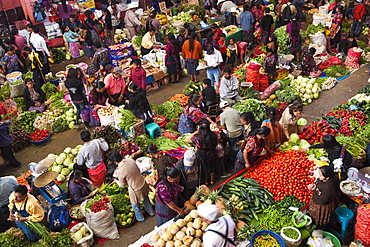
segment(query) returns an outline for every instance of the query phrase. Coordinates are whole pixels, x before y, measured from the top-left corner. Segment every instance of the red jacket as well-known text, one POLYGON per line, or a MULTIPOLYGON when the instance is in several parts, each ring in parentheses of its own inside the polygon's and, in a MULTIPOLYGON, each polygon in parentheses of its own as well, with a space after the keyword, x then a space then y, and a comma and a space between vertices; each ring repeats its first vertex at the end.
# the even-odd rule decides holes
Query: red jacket
POLYGON ((355 6, 353 16, 354 20, 361 20, 363 17, 365 13, 366 8, 364 4, 362 3, 359 4, 355 6))
POLYGON ((139 88, 146 90, 146 72, 144 68, 142 67, 141 67, 136 70, 136 69, 132 67, 131 69, 130 78, 130 79, 132 82, 137 84, 139 88))

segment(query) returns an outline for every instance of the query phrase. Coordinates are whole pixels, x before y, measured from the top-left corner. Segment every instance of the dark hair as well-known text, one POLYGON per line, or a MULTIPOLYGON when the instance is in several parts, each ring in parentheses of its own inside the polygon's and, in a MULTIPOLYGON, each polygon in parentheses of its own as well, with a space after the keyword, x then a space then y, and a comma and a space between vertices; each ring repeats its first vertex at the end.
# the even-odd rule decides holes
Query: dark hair
POLYGON ((65 33, 66 31, 65 30, 68 26, 69 28, 69 26, 63 24, 61 27, 62 32, 65 33))
POLYGON ((266 126, 261 126, 263 127, 258 128, 256 132, 256 135, 261 135, 266 137, 267 136, 271 133, 271 132, 270 128, 266 126))
POLYGON ((276 121, 277 109, 274 107, 269 107, 267 111, 267 114, 272 126, 275 127, 276 127, 276 121))
POLYGON ((69 18, 75 18, 78 17, 74 14, 71 14, 70 13, 69 18))
POLYGON ((26 78, 24 82, 26 85, 29 81, 30 82, 34 83, 33 79, 29 78, 26 78))
POLYGON ((206 122, 202 120, 200 125, 199 126, 197 138, 199 142, 199 149, 207 152, 208 153, 213 152, 215 149, 217 145, 217 136, 214 132, 210 130, 210 125, 208 121, 206 122))
POLYGON ((149 16, 150 18, 154 19, 156 15, 156 11, 154 11, 150 13, 149 16))
POLYGON ((250 123, 255 122, 255 118, 253 113, 251 112, 243 112, 240 116, 240 118, 244 120, 247 124, 252 124, 250 123))
POLYGON ((318 169, 320 169, 322 173, 325 178, 333 179, 335 176, 335 174, 333 170, 330 166, 323 166, 318 169))
POLYGON ((153 154, 158 153, 158 149, 156 145, 154 144, 149 144, 146 149, 146 153, 151 154, 153 154))
POLYGON ((29 52, 32 52, 32 49, 30 47, 26 47, 22 50, 29 52))
POLYGON ((68 70, 67 79, 77 79, 79 75, 79 70, 74 68, 71 68, 68 70))
POLYGON ((7 51, 14 51, 15 49, 15 47, 13 46, 9 46, 5 49, 7 49, 7 51))
POLYGON ((243 11, 245 12, 250 10, 250 8, 249 3, 248 5, 247 3, 243 5, 243 11))
POLYGON ((74 180, 79 179, 83 174, 84 173, 80 170, 74 170, 72 178, 74 180))
MULTIPOLYGON (((340 13, 343 13, 344 9, 345 8, 341 5, 338 5, 337 8, 337 12, 340 11, 340 13)), ((341 1, 342 0, 340 0, 340 1, 341 1)))
POLYGON ((133 64, 141 66, 142 65, 141 60, 142 59, 133 59, 132 61, 132 65, 133 64))
POLYGON ((190 95, 189 96, 189 97, 187 105, 190 106, 198 107, 196 104, 196 102, 200 99, 200 95, 198 94, 192 94, 190 95))
POLYGON ((18 34, 18 30, 15 28, 13 28, 10 33, 10 37, 9 35, 11 41, 15 43, 15 37, 14 36, 18 34))
POLYGON ((196 34, 195 32, 191 32, 189 36, 189 51, 193 51, 194 49, 194 41, 196 38, 196 34))
POLYGON ((19 193, 23 195, 26 195, 28 191, 26 186, 24 185, 18 185, 14 187, 14 191, 15 193, 19 193))
POLYGON ((12 42, 9 38, 5 38, 7 39, 4 39, 3 43, 7 45, 11 45, 12 43, 12 42))
POLYGON ((322 139, 323 143, 324 149, 330 149, 335 147, 339 147, 342 148, 342 146, 336 139, 333 135, 324 135, 322 139))
POLYGON ((64 12, 67 13, 68 11, 66 3, 66 0, 61 0, 61 2, 64 12))
POLYGON ((85 130, 86 131, 82 131, 80 134, 80 137, 83 142, 87 142, 91 140, 91 135, 89 131, 85 130))
POLYGON ((290 106, 289 107, 289 112, 292 116, 294 114, 292 113, 299 111, 303 111, 303 105, 299 102, 295 102, 290 106))
POLYGON ((203 78, 203 84, 208 85, 206 86, 211 86, 212 83, 210 79, 209 78, 205 78, 204 80, 203 78))
POLYGON ((316 53, 316 49, 313 47, 312 47, 308 50, 308 54, 315 54, 316 53))
POLYGON ((85 16, 89 18, 90 17, 92 16, 92 11, 90 10, 86 10, 84 14, 85 16))
POLYGON ((235 39, 234 38, 230 38, 229 41, 229 43, 232 39, 235 43, 235 39))
POLYGON ((94 48, 98 48, 98 49, 102 47, 101 43, 99 42, 95 42, 92 44, 96 47, 94 48))
MULTIPOLYGON (((292 30, 291 28, 292 34, 291 32, 292 36, 293 37, 299 37, 300 33, 300 30, 298 28, 298 21, 296 19, 292 19, 291 26, 292 30)), ((288 5, 287 7, 289 7, 288 5)))
POLYGON ((107 71, 107 72, 113 69, 115 67, 111 64, 107 64, 105 67, 105 71, 107 71))
POLYGON ((153 26, 149 26, 148 28, 148 32, 155 32, 156 30, 153 26))
POLYGON ((210 31, 209 33, 208 31, 207 38, 207 44, 212 44, 213 38, 213 36, 216 34, 212 31, 210 31))
POLYGON ((129 84, 128 88, 133 91, 137 91, 138 89, 138 85, 137 84, 132 82, 132 83, 129 84))
POLYGON ((178 41, 173 33, 169 33, 171 34, 168 34, 167 38, 172 45, 173 45, 176 50, 177 48, 177 51, 180 51, 181 49, 181 45, 179 41, 178 41))
POLYGON ((100 89, 105 88, 105 83, 101 81, 99 81, 95 86, 95 88, 100 89))
POLYGON ((37 26, 33 26, 33 30, 36 34, 37 33, 40 31, 40 28, 37 26))
POLYGON ((225 33, 221 33, 220 36, 220 37, 224 37, 225 38, 226 37, 225 33))
POLYGON ((33 31, 34 25, 33 24, 29 24, 25 27, 27 28, 31 28, 33 31))
POLYGON ((270 13, 270 8, 266 7, 265 10, 266 15, 267 14, 270 13))
POLYGON ((123 158, 121 154, 117 151, 116 150, 112 150, 112 151, 108 153, 108 160, 112 162, 121 162, 123 158))
POLYGON ((165 168, 162 174, 160 174, 158 182, 163 181, 163 182, 169 190, 170 189, 173 193, 174 191, 174 189, 172 185, 168 180, 167 177, 169 176, 171 178, 175 178, 179 176, 180 176, 180 171, 176 168, 172 166, 173 167, 165 167, 165 168))
POLYGON ((211 28, 219 28, 219 26, 217 24, 213 23, 212 25, 211 23, 211 28))
POLYGON ((226 67, 223 71, 223 73, 227 73, 232 74, 232 71, 230 67, 226 67))

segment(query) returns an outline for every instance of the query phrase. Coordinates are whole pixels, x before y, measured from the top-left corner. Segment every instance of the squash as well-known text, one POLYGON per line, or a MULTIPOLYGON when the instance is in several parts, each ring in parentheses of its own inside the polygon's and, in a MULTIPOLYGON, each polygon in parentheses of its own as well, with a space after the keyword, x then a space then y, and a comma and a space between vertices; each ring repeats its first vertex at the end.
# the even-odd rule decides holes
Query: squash
POLYGON ((188 246, 192 244, 193 240, 193 237, 188 235, 186 235, 183 240, 183 243, 188 246))
POLYGON ((186 230, 186 234, 192 236, 196 235, 195 234, 195 229, 191 227, 188 227, 186 230))
POLYGON ((192 226, 193 224, 193 228, 198 229, 200 229, 202 225, 201 219, 200 218, 196 218, 193 223, 192 226))
POLYGON ((201 229, 202 231, 206 231, 207 226, 208 228, 208 223, 204 222, 202 222, 202 226, 201 229))
POLYGON ((206 195, 208 195, 211 191, 206 185, 202 185, 199 187, 203 188, 205 196, 206 195))
POLYGON ((195 237, 197 238, 201 238, 203 235, 203 233, 201 229, 196 229, 195 232, 195 237))
POLYGON ((192 228, 193 227, 193 223, 192 222, 188 222, 186 226, 188 227, 186 228, 192 228))
POLYGON ((185 233, 186 232, 186 228, 188 227, 184 226, 183 229, 182 227, 180 231, 185 233))
POLYGON ((203 202, 199 200, 199 201, 196 202, 196 207, 198 208, 203 202))
POLYGON ((165 247, 166 242, 163 238, 159 238, 155 244, 154 246, 157 247, 165 247))
POLYGON ((174 247, 174 241, 167 241, 165 247, 174 247))
POLYGON ((179 240, 177 240, 174 242, 174 246, 176 247, 180 247, 181 246, 183 242, 179 240))
POLYGON ((176 233, 176 238, 181 241, 182 241, 186 234, 185 233, 185 232, 180 231, 176 233))
POLYGON ((192 221, 193 219, 190 215, 186 215, 184 219, 187 223, 192 221))
POLYGON ((166 241, 168 241, 172 240, 173 236, 174 235, 170 232, 168 231, 160 237, 162 238, 162 239, 166 241))
POLYGON ((179 227, 177 225, 173 225, 168 228, 168 229, 170 233, 174 235, 179 231, 179 227))
POLYGON ((197 212, 197 210, 194 210, 190 211, 189 215, 193 218, 198 218, 199 216, 197 212))
POLYGON ((193 241, 193 244, 192 242, 191 247, 200 247, 201 245, 201 243, 197 241, 193 241))
POLYGON ((187 222, 183 219, 179 219, 176 221, 176 225, 180 228, 181 228, 185 226, 186 226, 187 222))
POLYGON ((155 243, 156 242, 159 240, 160 236, 157 234, 153 234, 151 237, 151 242, 155 243))
POLYGON ((185 210, 189 210, 189 211, 194 209, 195 202, 193 205, 190 201, 186 201, 184 204, 185 208, 186 206, 185 210))

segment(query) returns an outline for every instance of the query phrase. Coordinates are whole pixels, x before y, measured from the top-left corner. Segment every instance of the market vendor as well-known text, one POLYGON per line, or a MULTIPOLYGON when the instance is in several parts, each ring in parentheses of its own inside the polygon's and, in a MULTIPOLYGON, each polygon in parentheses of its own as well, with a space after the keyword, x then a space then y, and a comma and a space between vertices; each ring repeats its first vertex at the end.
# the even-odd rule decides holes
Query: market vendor
POLYGON ((269 128, 265 126, 263 126, 245 140, 245 142, 237 154, 234 166, 234 173, 238 173, 240 171, 245 168, 249 169, 252 164, 260 157, 268 153, 271 153, 271 151, 265 142, 265 139, 271 132, 269 128))
POLYGON ((177 205, 178 201, 178 197, 180 193, 184 188, 179 185, 180 177, 180 171, 174 167, 166 167, 160 176, 157 184, 156 185, 156 199, 155 206, 157 221, 157 226, 160 226, 171 219, 178 214, 182 216, 186 215, 181 207, 183 205, 177 205))
POLYGON ((72 205, 75 205, 80 204, 87 199, 88 199, 94 196, 95 195, 91 192, 91 188, 94 187, 92 183, 92 182, 85 178, 83 178, 83 172, 79 170, 75 170, 68 185, 68 192, 72 200, 72 205))
POLYGON ((181 134, 192 133, 196 130, 196 124, 202 120, 202 119, 206 119, 210 122, 214 124, 214 123, 200 108, 201 100, 201 96, 198 94, 191 94, 189 97, 187 106, 185 106, 183 111, 181 115, 180 116, 178 129, 181 134))
POLYGON ((123 79, 124 72, 121 67, 114 67, 113 72, 107 75, 104 80, 105 86, 105 88, 108 92, 109 98, 109 102, 113 105, 118 106, 124 104, 124 98, 126 90, 126 84, 124 78, 123 79))
POLYGON ((23 92, 23 96, 24 102, 28 111, 36 111, 37 113, 41 113, 46 110, 45 109, 45 103, 44 105, 45 97, 45 93, 36 85, 35 84, 31 78, 26 78, 25 83, 26 87, 23 92))
POLYGON ((128 104, 126 104, 126 108, 134 113, 135 116, 140 119, 144 121, 145 125, 146 124, 153 122, 152 118, 154 115, 152 111, 151 110, 150 105, 147 99, 145 90, 141 88, 140 89, 136 83, 130 83, 128 87, 130 93, 129 98, 128 104))
POLYGON ((312 219, 314 224, 319 228, 327 228, 331 218, 332 214, 337 207, 339 203, 340 198, 339 181, 333 170, 330 166, 324 166, 319 168, 318 172, 319 176, 315 183, 308 186, 308 189, 313 191, 312 198, 309 205, 309 213, 312 219))
POLYGON ((193 32, 189 34, 189 39, 188 39, 183 42, 182 49, 182 55, 186 62, 186 67, 187 71, 190 76, 191 80, 195 82, 199 82, 198 75, 199 77, 199 70, 197 70, 197 68, 199 63, 199 59, 201 59, 203 55, 202 47, 200 42, 197 39, 197 33, 193 32))
POLYGON ((125 27, 128 28, 130 35, 129 39, 132 40, 133 37, 138 34, 138 30, 140 30, 140 26, 145 26, 145 24, 140 21, 136 16, 135 12, 138 6, 138 4, 137 2, 133 2, 129 4, 128 5, 128 9, 126 12, 124 19, 125 27))
POLYGON ((95 186, 98 187, 105 182, 106 176, 106 167, 104 163, 103 156, 103 152, 108 150, 109 146, 107 142, 102 138, 96 139, 91 140, 91 135, 89 131, 83 131, 80 133, 80 137, 84 144, 80 149, 77 156, 77 167, 75 164, 74 169, 83 170, 87 170, 90 179, 95 186))
POLYGON ((13 176, 6 176, 4 177, 0 177, 0 214, 4 214, 8 212, 9 197, 11 193, 12 193, 14 189, 18 184, 18 183, 15 177, 13 176))
POLYGON ((12 145, 13 139, 11 135, 10 136, 9 124, 9 120, 3 120, 5 121, 0 121, 0 150, 3 157, 9 164, 8 166, 13 169, 17 169, 21 167, 21 163, 15 158, 14 153, 12 149, 12 145))
POLYGON ((313 72, 317 69, 315 61, 313 56, 316 52, 316 49, 312 47, 311 47, 306 55, 305 55, 301 64, 302 71, 302 75, 307 76, 309 76, 311 72, 313 72))
POLYGON ((32 195, 27 193, 27 187, 24 185, 18 185, 14 188, 14 192, 9 196, 9 206, 10 214, 8 220, 15 221, 18 228, 22 230, 25 234, 28 241, 33 242, 37 241, 38 237, 33 230, 26 226, 25 221, 36 222, 40 222, 43 220, 45 211, 44 210, 37 199, 32 195))
POLYGON ((218 41, 220 38, 222 33, 223 33, 222 29, 216 24, 214 23, 211 25, 211 29, 214 33, 214 39, 218 41))
POLYGON ((118 166, 113 176, 117 178, 116 183, 122 188, 128 186, 128 190, 131 204, 135 214, 136 220, 141 222, 145 220, 143 213, 141 209, 140 203, 143 202, 146 212, 151 216, 155 215, 153 208, 149 200, 148 196, 149 190, 150 192, 149 186, 146 182, 144 178, 141 174, 134 160, 130 158, 124 160, 118 151, 111 151, 108 156, 110 161, 118 165, 118 166))
POLYGON ((330 162, 329 165, 332 169, 337 172, 341 171, 341 178, 344 179, 347 177, 347 172, 348 168, 353 167, 360 169, 361 167, 357 160, 346 150, 344 146, 339 143, 333 135, 326 135, 322 137, 323 143, 313 145, 309 148, 324 148, 328 155, 328 158, 330 162), (344 155, 341 154, 344 152, 344 155))
POLYGON ((97 82, 94 87, 91 91, 89 95, 89 104, 94 106, 96 108, 100 108, 105 107, 110 105, 109 102, 109 96, 108 92, 105 88, 105 83, 103 82, 97 82))
POLYGON ((198 208, 198 214, 202 219, 202 220, 208 224, 207 230, 203 236, 203 242, 204 246, 211 247, 226 246, 228 247, 235 246, 234 242, 236 238, 236 226, 234 220, 229 215, 225 215, 221 217, 220 211, 216 205, 207 205, 203 203, 198 208))
POLYGON ((226 67, 223 72, 223 76, 219 85, 217 85, 217 86, 219 90, 221 100, 226 101, 232 106, 233 105, 237 102, 242 100, 242 99, 239 95, 237 90, 239 86, 239 82, 237 78, 233 75, 231 69, 228 67, 226 67))
POLYGON ((140 50, 141 48, 141 55, 143 56, 149 54, 152 50, 154 48, 158 47, 162 48, 164 46, 157 44, 155 44, 155 31, 156 31, 154 27, 150 26, 148 29, 147 33, 143 36, 141 45, 140 50))
POLYGON ((203 79, 203 89, 201 93, 203 105, 204 105, 204 109, 207 110, 209 105, 210 106, 216 104, 219 102, 215 89, 211 85, 211 80, 207 78, 203 79))
POLYGON ((279 122, 282 127, 283 131, 283 140, 289 140, 290 138, 290 134, 299 132, 299 127, 297 123, 298 119, 302 117, 303 107, 302 103, 296 102, 286 108, 282 114, 282 116, 279 122))
POLYGON ((238 6, 232 1, 218 0, 217 4, 220 8, 220 11, 222 15, 226 15, 224 16, 226 17, 231 14, 231 8, 233 8, 233 7, 237 9, 238 9, 238 6))
POLYGON ((204 64, 207 65, 207 70, 206 68, 208 78, 211 79, 212 85, 213 86, 218 86, 220 81, 221 74, 220 71, 220 67, 222 63, 223 62, 224 62, 220 51, 215 48, 212 44, 208 44, 206 47, 206 53, 204 57, 204 64))
POLYGON ((137 84, 138 87, 144 89, 142 90, 146 90, 147 83, 146 82, 146 72, 142 65, 141 59, 135 58, 137 59, 133 59, 131 63, 132 63, 132 67, 130 70, 129 81, 130 81, 137 84))
POLYGON ((128 156, 130 156, 130 158, 135 159, 139 157, 143 152, 143 151, 139 146, 132 142, 130 142, 125 138, 121 138, 121 143, 120 147, 118 151, 123 158, 125 158, 128 156))
POLYGON ((153 165, 156 169, 157 170, 157 174, 159 175, 163 173, 166 167, 171 167, 175 166, 173 165, 179 160, 174 157, 170 156, 159 151, 156 145, 152 144, 151 144, 147 146, 146 151, 146 152, 151 159, 153 163, 153 165))

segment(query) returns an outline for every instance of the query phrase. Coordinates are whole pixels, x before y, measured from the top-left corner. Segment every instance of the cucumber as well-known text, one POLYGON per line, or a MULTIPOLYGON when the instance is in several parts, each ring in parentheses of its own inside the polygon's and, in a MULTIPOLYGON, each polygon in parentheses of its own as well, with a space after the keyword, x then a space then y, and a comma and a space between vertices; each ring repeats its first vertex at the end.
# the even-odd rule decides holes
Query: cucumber
POLYGON ((259 219, 256 213, 252 208, 251 211, 250 209, 251 213, 256 220, 260 220, 259 219))
POLYGON ((259 186, 259 183, 255 180, 251 178, 246 178, 246 180, 247 180, 249 184, 253 184, 257 186, 259 186))
POLYGON ((250 187, 246 187, 248 188, 244 188, 249 191, 260 192, 260 189, 258 188, 250 187))
POLYGON ((218 191, 220 192, 218 193, 222 192, 225 186, 225 184, 222 184, 218 191))
POLYGON ((231 198, 231 196, 230 196, 224 192, 220 192, 220 193, 223 198, 227 199, 227 200, 231 198))
POLYGON ((245 184, 238 182, 235 183, 236 186, 240 186, 246 188, 247 188, 247 184, 246 186, 245 184))
POLYGON ((252 212, 248 209, 242 209, 244 210, 240 210, 238 211, 242 214, 249 214, 252 212))
POLYGON ((256 207, 259 207, 260 203, 259 199, 257 196, 254 201, 256 207))
POLYGON ((275 197, 274 196, 271 192, 266 189, 262 189, 271 197, 275 197))

